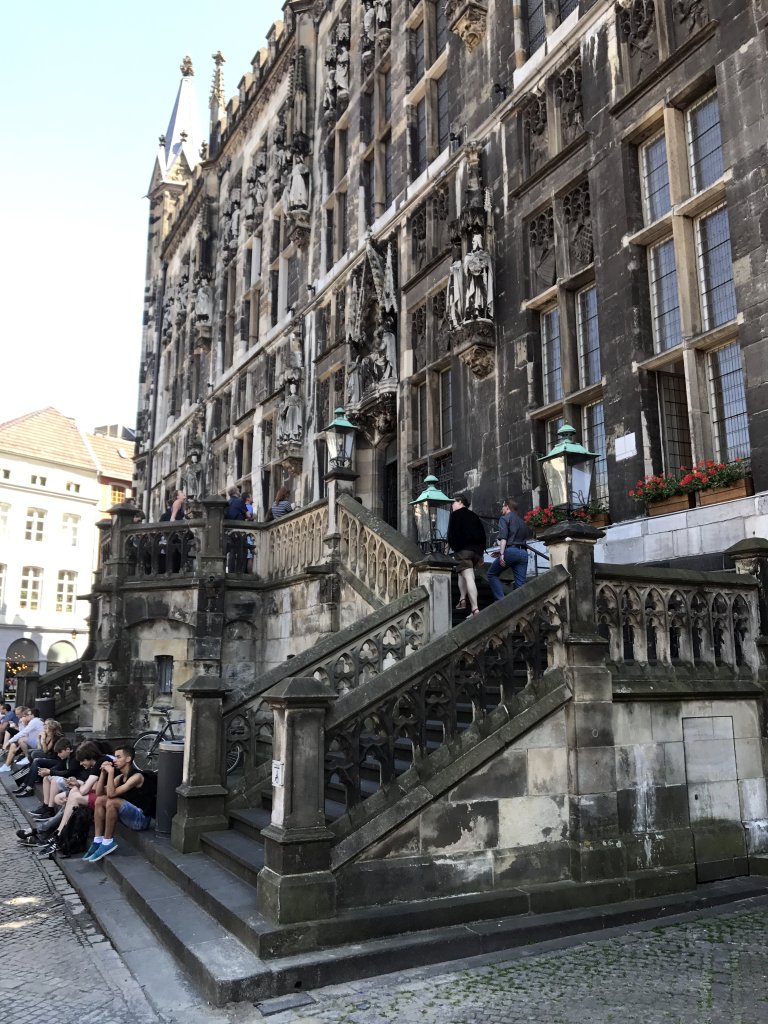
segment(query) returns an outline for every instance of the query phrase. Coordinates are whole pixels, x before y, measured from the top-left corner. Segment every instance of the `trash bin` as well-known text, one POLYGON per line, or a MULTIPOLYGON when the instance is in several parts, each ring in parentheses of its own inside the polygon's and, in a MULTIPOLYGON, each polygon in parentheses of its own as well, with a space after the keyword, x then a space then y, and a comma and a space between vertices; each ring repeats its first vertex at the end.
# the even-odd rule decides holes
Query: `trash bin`
POLYGON ((34 703, 34 707, 40 712, 41 716, 44 721, 50 718, 53 718, 55 714, 55 698, 51 697, 40 697, 34 703))
POLYGON ((157 787, 157 799, 155 819, 156 823, 155 830, 157 835, 170 835, 172 820, 176 812, 177 804, 177 797, 176 790, 181 783, 183 775, 184 741, 170 741, 159 744, 157 787))

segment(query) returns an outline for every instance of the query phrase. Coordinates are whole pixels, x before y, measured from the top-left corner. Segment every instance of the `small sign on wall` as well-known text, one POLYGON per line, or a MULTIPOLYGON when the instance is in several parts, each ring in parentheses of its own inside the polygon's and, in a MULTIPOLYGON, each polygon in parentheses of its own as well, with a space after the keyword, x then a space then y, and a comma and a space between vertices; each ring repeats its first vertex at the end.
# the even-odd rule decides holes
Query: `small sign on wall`
POLYGON ((280 787, 284 786, 285 762, 277 760, 272 760, 272 785, 276 787, 280 787))
POLYGON ((615 457, 616 461, 620 461, 631 458, 637 454, 635 433, 633 432, 615 438, 615 457))

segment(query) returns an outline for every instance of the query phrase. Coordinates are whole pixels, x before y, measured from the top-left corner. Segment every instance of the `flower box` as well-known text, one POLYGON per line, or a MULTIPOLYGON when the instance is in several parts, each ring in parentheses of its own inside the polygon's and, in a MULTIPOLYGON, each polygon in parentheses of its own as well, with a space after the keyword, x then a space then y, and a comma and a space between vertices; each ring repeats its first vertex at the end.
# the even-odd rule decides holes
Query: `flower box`
POLYGON ((682 494, 680 495, 674 495, 656 502, 651 503, 646 506, 647 515, 652 517, 684 511, 693 507, 693 496, 688 494, 682 494))
POLYGON ((610 515, 606 512, 601 513, 595 513, 589 516, 589 521, 595 528, 603 528, 611 524, 610 515))
POLYGON ((751 477, 746 477, 735 482, 729 486, 704 490, 698 492, 699 502, 701 506, 711 505, 717 503, 731 501, 746 497, 754 494, 753 482, 751 477))

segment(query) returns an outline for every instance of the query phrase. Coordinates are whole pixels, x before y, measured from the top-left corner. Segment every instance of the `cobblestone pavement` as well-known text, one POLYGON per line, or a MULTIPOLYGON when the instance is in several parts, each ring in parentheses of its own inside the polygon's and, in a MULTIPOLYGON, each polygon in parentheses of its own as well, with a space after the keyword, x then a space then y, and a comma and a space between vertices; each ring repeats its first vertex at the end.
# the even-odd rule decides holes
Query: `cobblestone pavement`
POLYGON ((313 992, 314 1004, 269 1016, 270 1024, 449 1024, 636 1024, 764 1024, 768 1019, 768 901, 761 899, 742 909, 712 912, 682 924, 647 924, 601 940, 571 940, 561 949, 518 951, 494 956, 494 963, 457 970, 445 967, 411 972, 400 980, 380 979, 313 992))
POLYGON ((39 1011, 59 1024, 154 1024, 158 1019, 141 990, 110 943, 100 933, 78 897, 54 862, 39 858, 16 844, 15 829, 29 824, 4 788, 0 788, 0 973, 0 999, 12 1018, 23 1018, 39 1011), (17 998, 18 1008, 9 1009, 17 998))
POLYGON ((520 1024, 748 1024, 768 1024, 768 896, 709 911, 676 922, 648 923, 585 939, 573 938, 528 949, 509 951, 465 963, 414 969, 400 974, 329 987, 296 998, 292 1009, 279 1010, 278 1000, 258 1008, 247 1002, 214 1009, 192 994, 157 1001, 138 984, 53 861, 39 859, 16 845, 14 830, 25 823, 14 800, 0 787, 0 993, 6 1006, 17 996, 25 1008, 51 1009, 57 1024, 251 1024, 267 1019, 270 1024, 520 1024))

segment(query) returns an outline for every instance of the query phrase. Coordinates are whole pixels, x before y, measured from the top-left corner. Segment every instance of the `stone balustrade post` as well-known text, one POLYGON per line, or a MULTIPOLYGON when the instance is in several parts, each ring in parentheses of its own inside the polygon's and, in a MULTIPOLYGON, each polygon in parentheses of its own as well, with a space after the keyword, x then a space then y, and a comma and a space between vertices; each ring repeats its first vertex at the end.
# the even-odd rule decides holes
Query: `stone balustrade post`
POLYGON ((325 543, 332 560, 337 556, 340 538, 337 505, 339 497, 344 493, 354 497, 354 485, 359 475, 350 471, 335 470, 325 475, 326 492, 328 503, 328 529, 325 539, 325 543))
POLYGON ((257 897, 259 910, 270 920, 281 924, 329 917, 335 912, 336 884, 330 868, 330 851, 333 834, 325 825, 325 716, 334 696, 329 687, 312 677, 297 676, 283 681, 264 694, 264 698, 274 711, 274 724, 272 775, 273 788, 272 817, 270 825, 261 832, 265 842, 265 865, 259 875, 257 897))
POLYGON ((613 715, 612 674, 606 663, 610 644, 597 630, 594 566, 594 545, 605 533, 586 523, 565 521, 544 532, 541 538, 547 544, 551 566, 564 565, 570 576, 564 648, 555 659, 572 689, 573 699, 567 708, 567 730, 571 851, 571 868, 573 880, 586 881, 620 877, 626 875, 626 856, 620 837, 618 810, 616 758, 613 715))
POLYGON ((226 499, 216 496, 202 499, 203 515, 205 521, 201 531, 198 573, 204 577, 225 575, 226 556, 223 531, 224 517, 224 512, 227 506, 226 499))
POLYGON ((137 518, 144 520, 140 510, 133 504, 121 503, 110 508, 111 522, 105 520, 103 528, 101 523, 97 524, 101 530, 111 529, 110 552, 108 560, 101 567, 102 580, 113 579, 123 579, 127 574, 128 560, 125 548, 125 537, 130 527, 134 525, 137 518))
POLYGON ((768 540, 757 537, 751 537, 741 540, 723 552, 732 558, 735 564, 737 574, 750 575, 756 578, 759 584, 758 597, 759 625, 759 643, 764 646, 768 645, 768 540))
POLYGON ((223 699, 229 689, 217 675, 197 675, 178 687, 178 692, 184 695, 186 702, 186 724, 183 781, 177 791, 178 797, 177 812, 172 822, 171 840, 175 848, 183 853, 199 850, 201 833, 227 827, 224 750, 223 699))
POLYGON ((452 613, 451 576, 454 564, 453 560, 445 555, 435 553, 427 556, 416 564, 418 584, 426 588, 429 595, 430 639, 443 635, 452 629, 452 613))

